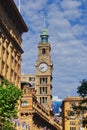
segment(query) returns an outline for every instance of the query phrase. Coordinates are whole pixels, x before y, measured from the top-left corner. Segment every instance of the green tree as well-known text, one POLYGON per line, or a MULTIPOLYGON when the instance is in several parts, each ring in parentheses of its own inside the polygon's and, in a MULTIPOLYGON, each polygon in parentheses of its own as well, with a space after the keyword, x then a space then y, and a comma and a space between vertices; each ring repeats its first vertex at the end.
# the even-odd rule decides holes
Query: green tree
POLYGON ((20 98, 22 94, 21 90, 17 88, 17 87, 10 83, 6 80, 3 80, 1 84, 0 85, 0 130, 14 130, 13 125, 10 120, 10 119, 17 118, 17 105, 18 101, 20 98))

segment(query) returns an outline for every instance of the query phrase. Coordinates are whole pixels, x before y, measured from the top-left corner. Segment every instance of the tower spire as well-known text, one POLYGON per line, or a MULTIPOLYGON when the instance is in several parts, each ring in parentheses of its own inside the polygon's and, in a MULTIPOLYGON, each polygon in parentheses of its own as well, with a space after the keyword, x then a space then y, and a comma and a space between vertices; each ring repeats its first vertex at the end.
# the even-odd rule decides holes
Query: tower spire
POLYGON ((41 36, 40 34, 41 39, 41 43, 48 43, 48 38, 49 36, 47 32, 46 25, 46 14, 45 11, 43 17, 44 15, 44 29, 42 31, 41 36))

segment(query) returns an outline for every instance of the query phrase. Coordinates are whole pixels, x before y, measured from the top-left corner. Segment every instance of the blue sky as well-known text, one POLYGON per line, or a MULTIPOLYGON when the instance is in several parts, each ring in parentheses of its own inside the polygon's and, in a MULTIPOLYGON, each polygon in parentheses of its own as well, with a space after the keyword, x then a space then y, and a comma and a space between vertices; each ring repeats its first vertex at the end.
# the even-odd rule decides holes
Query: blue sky
MULTIPOLYGON (((77 87, 81 84, 78 82, 83 79, 87 79, 87 0, 20 0, 20 8, 20 12, 23 17, 23 18, 29 29, 28 33, 23 34, 23 41, 22 45, 24 52, 22 56, 22 73, 25 73, 30 74, 35 73, 35 66, 38 54, 38 44, 40 41, 40 34, 44 27, 44 12, 46 15, 46 25, 48 32, 49 36, 49 41, 51 45, 51 54, 54 66, 53 77, 53 94, 54 96, 58 96, 60 98, 64 98, 67 96, 72 96, 77 95, 76 90, 77 92, 77 87)), ((18 8, 18 2, 19 0, 14 0, 18 8)))

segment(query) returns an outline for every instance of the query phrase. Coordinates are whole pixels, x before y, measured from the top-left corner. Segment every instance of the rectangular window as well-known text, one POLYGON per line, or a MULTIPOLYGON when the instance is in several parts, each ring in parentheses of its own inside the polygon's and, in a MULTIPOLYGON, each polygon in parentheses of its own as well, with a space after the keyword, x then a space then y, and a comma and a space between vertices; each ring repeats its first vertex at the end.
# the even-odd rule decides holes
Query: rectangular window
POLYGON ((72 108, 76 105, 75 102, 70 102, 70 107, 72 108))
POLYGON ((41 101, 39 102, 44 103, 46 104, 47 102, 47 97, 41 97, 40 99, 41 101))
POLYGON ((40 87, 40 94, 47 94, 47 87, 40 87))
POLYGON ((3 47, 3 56, 5 53, 5 47, 3 47))
POLYGON ((31 77, 29 77, 29 81, 31 81, 31 77))
POLYGON ((7 60, 9 56, 9 52, 7 50, 7 60))
POLYGON ((75 125, 75 121, 70 121, 70 125, 75 125))
POLYGON ((46 83, 47 85, 47 78, 40 78, 40 84, 46 83))
POLYGON ((40 105, 41 103, 41 96, 40 98, 40 105))
POLYGON ((4 69, 5 64, 3 60, 2 63, 2 69, 4 69))
POLYGON ((70 127, 70 130, 76 130, 76 127, 70 127))
POLYGON ((9 68, 7 64, 6 66, 6 73, 8 73, 8 68, 9 68))

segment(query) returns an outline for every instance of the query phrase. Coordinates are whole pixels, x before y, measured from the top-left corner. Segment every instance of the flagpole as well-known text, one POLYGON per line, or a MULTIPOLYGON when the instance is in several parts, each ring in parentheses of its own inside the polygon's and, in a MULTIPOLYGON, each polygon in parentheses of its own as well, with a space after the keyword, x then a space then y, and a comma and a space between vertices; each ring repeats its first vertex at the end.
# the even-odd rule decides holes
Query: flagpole
POLYGON ((19 13, 20 11, 20 0, 19 1, 19 13))

